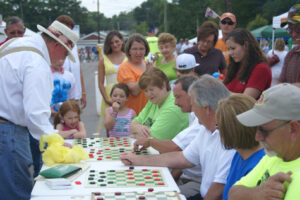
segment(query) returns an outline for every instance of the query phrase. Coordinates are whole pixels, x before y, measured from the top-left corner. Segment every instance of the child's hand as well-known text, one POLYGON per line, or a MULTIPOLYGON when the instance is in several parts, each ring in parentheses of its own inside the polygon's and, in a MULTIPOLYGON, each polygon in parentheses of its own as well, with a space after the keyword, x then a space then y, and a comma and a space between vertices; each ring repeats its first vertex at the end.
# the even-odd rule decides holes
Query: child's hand
POLYGON ((118 112, 120 107, 120 104, 118 102, 114 102, 113 101, 112 108, 114 112, 118 112))

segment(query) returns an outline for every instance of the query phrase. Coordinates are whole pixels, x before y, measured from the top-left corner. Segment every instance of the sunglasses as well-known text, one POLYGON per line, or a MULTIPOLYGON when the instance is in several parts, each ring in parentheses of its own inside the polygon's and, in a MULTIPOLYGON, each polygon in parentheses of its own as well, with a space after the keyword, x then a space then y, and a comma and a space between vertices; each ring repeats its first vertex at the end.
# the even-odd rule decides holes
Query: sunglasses
POLYGON ((280 124, 277 126, 269 130, 265 130, 259 126, 258 129, 258 130, 263 137, 265 138, 272 132, 279 128, 283 127, 289 123, 291 121, 287 121, 283 122, 282 124, 280 124))
POLYGON ((221 22, 223 25, 228 24, 229 25, 233 25, 234 23, 235 22, 231 21, 222 20, 221 22))

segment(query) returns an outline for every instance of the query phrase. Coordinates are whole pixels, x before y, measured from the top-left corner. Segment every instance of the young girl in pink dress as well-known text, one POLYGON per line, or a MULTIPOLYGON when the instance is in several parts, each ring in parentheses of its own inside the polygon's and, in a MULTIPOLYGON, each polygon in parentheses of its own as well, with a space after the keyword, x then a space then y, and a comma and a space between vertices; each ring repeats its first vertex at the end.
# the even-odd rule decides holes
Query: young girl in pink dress
POLYGON ((112 102, 112 106, 106 109, 105 112, 105 122, 104 124, 107 131, 109 137, 127 137, 130 135, 130 131, 129 126, 133 118, 137 116, 134 110, 129 108, 125 106, 125 104, 128 98, 130 92, 128 87, 126 84, 122 83, 118 83, 113 86, 110 94, 112 102))
POLYGON ((59 132, 59 133, 63 138, 68 139, 81 138, 85 138, 86 136, 86 130, 82 121, 80 121, 80 115, 81 111, 79 106, 75 100, 68 100, 70 101, 65 101, 61 106, 58 113, 56 115, 54 119, 54 126, 59 132))

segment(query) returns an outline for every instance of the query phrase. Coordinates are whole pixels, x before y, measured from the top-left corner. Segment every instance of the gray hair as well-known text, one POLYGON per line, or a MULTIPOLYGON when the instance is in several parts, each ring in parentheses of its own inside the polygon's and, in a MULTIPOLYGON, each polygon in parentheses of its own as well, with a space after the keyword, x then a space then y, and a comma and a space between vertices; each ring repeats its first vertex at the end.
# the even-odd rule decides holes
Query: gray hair
POLYGON ((207 74, 203 75, 189 87, 189 94, 194 93, 195 101, 198 106, 201 107, 209 106, 213 111, 216 111, 217 107, 218 101, 229 96, 231 94, 230 93, 223 83, 218 79, 217 79, 210 75, 207 74))
POLYGON ((24 28, 23 20, 16 16, 12 16, 12 17, 7 18, 6 23, 6 28, 8 28, 8 26, 12 24, 16 24, 21 23, 23 26, 24 28))

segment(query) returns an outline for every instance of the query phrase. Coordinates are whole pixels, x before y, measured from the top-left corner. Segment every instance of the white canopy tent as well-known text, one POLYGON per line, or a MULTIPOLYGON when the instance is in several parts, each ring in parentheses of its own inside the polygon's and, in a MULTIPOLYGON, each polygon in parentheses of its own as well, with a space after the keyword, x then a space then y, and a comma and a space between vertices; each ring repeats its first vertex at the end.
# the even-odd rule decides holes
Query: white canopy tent
POLYGON ((283 18, 287 18, 288 16, 288 12, 282 14, 281 15, 275 16, 273 18, 272 27, 273 27, 272 42, 272 49, 274 49, 274 42, 275 36, 274 38, 275 29, 277 28, 281 28, 280 23, 281 25, 281 19, 283 18))

